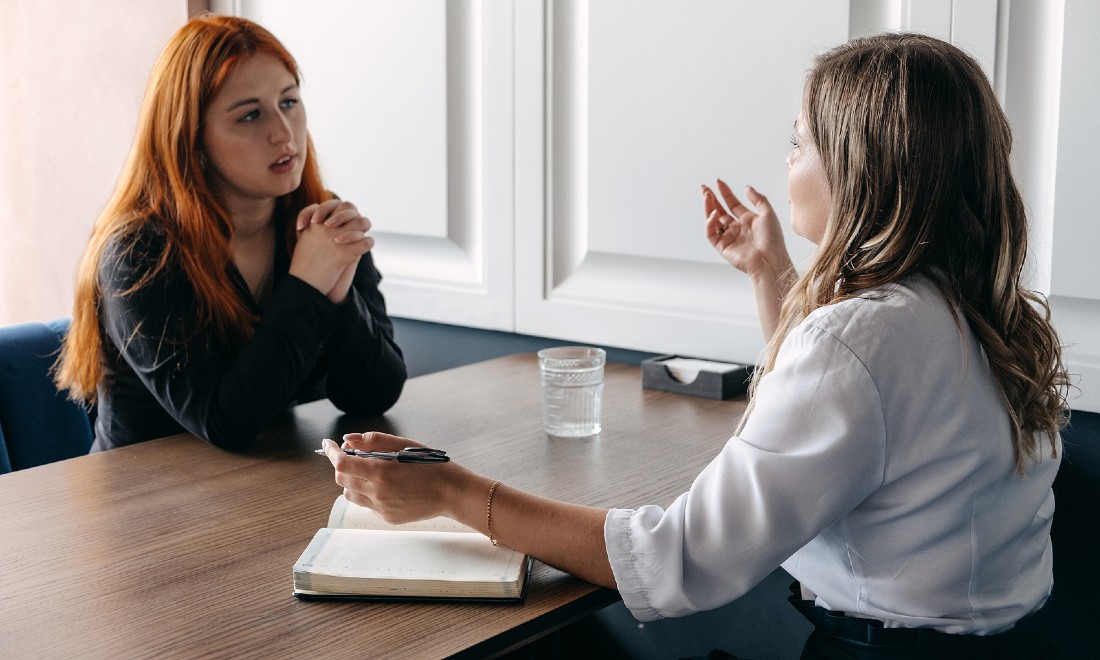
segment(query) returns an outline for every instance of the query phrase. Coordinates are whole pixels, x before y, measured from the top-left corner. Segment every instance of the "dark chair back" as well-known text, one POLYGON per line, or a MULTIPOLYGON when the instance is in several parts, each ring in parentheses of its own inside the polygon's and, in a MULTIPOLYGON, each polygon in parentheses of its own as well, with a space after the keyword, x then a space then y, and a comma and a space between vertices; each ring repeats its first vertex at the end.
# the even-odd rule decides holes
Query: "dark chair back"
POLYGON ((1100 657, 1100 635, 1096 630, 1094 605, 1100 592, 1100 575, 1096 566, 1097 550, 1096 538, 1100 538, 1100 413, 1073 411, 1069 426, 1063 431, 1064 455, 1054 487, 1056 509, 1051 530, 1054 566, 1054 587, 1053 596, 1056 616, 1055 631, 1056 658, 1081 658, 1100 657))
POLYGON ((23 469, 89 453, 93 438, 92 422, 88 412, 56 388, 51 375, 51 368, 58 355, 62 340, 69 327, 70 318, 61 318, 48 323, 23 323, 0 328, 0 473, 23 469))

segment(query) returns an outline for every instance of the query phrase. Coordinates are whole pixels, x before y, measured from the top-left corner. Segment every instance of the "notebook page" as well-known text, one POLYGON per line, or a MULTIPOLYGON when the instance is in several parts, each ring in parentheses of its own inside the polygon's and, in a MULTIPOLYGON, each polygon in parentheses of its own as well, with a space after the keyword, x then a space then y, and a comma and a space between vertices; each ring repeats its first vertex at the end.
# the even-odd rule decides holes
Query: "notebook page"
POLYGON ((449 518, 440 517, 399 525, 394 525, 386 522, 371 509, 354 504, 341 495, 336 499, 331 510, 327 527, 332 528, 352 528, 386 530, 415 531, 442 531, 471 533, 476 531, 449 518))
POLYGON ((463 533, 446 533, 414 531, 398 534, 373 530, 341 529, 321 529, 295 567, 293 571, 347 577, 390 579, 411 579, 468 582, 495 582, 516 580, 524 555, 503 546, 494 546, 482 536, 463 533))

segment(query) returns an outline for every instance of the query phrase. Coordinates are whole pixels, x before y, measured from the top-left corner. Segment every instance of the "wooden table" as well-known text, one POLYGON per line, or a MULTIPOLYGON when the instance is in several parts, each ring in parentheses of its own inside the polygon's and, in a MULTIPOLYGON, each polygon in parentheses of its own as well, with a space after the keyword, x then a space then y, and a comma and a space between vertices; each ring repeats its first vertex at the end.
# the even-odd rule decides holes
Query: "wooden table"
POLYGON ((364 420, 345 417, 325 400, 302 405, 278 419, 246 454, 227 453, 185 434, 0 476, 0 657, 158 657, 490 657, 532 641, 617 600, 617 596, 536 561, 526 603, 517 605, 332 602, 304 602, 291 597, 291 567, 316 530, 325 524, 329 508, 340 491, 327 460, 313 453, 321 437, 362 430, 384 430, 446 449, 457 461, 537 494, 598 506, 668 505, 721 448, 744 408, 744 400, 716 401, 642 389, 638 366, 607 364, 602 435, 593 439, 554 439, 542 432, 538 370, 535 356, 526 353, 410 379, 399 403, 382 418, 364 420))

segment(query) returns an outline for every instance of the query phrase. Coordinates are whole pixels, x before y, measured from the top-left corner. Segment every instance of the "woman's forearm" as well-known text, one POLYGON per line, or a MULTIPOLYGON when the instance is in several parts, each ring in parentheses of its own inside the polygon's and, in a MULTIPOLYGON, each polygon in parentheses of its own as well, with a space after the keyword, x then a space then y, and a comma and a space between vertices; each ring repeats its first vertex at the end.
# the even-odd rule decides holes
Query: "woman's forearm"
MULTIPOLYGON (((592 583, 609 587, 616 586, 604 542, 604 522, 607 510, 559 502, 527 493, 474 472, 454 462, 429 467, 386 461, 366 460, 343 453, 332 440, 323 440, 323 446, 336 471, 336 482, 345 489, 345 496, 354 503, 374 509, 389 523, 404 523, 442 515, 449 517, 503 544, 592 583)), ((344 435, 344 447, 368 451, 393 451, 420 443, 408 439, 377 432, 353 433, 344 435)))
POLYGON ((607 510, 556 501, 530 494, 501 483, 494 487, 490 507, 489 492, 495 480, 470 472, 459 488, 460 494, 452 500, 451 516, 464 524, 487 534, 491 523, 492 538, 502 544, 530 555, 548 564, 594 584, 615 588, 615 581, 607 555, 603 531, 607 510))
POLYGON ((762 331, 765 341, 769 341, 778 327, 779 319, 783 301, 790 290, 794 280, 794 269, 792 265, 775 274, 763 275, 751 278, 762 331))

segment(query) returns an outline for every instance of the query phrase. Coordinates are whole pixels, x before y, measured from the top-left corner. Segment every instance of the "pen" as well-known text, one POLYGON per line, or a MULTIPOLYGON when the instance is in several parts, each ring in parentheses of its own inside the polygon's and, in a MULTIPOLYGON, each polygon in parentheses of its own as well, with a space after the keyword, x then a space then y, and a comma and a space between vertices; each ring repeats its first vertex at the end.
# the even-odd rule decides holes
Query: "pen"
MULTIPOLYGON (((348 448, 340 448, 340 450, 349 455, 365 458, 370 458, 410 463, 442 463, 450 460, 445 451, 426 447, 407 447, 397 451, 366 451, 348 448)), ((318 454, 325 454, 324 448, 314 450, 318 454)))

